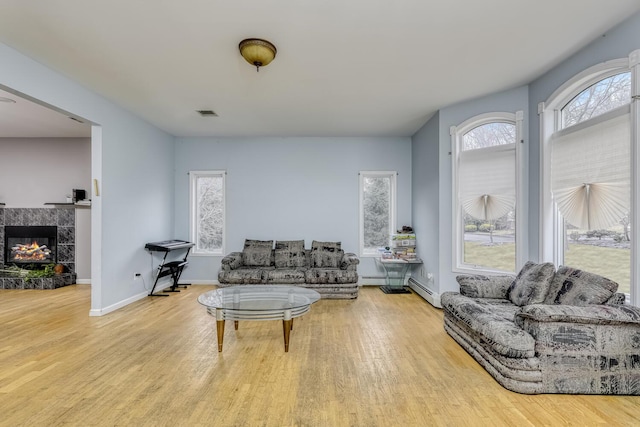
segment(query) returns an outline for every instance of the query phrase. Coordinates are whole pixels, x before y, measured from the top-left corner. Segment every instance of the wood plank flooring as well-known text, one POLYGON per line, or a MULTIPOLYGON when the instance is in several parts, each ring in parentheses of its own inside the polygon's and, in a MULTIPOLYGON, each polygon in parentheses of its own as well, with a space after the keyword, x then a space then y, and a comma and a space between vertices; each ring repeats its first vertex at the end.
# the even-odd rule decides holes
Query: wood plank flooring
POLYGON ((0 290, 0 426, 438 426, 537 426, 590 425, 625 426, 640 425, 640 397, 612 396, 520 395, 504 389, 442 330, 442 313, 416 295, 386 295, 375 287, 364 287, 356 301, 320 300, 308 314, 295 320, 288 354, 283 351, 282 322, 241 322, 238 332, 227 324, 223 353, 217 353, 215 320, 195 299, 213 286, 194 286, 165 298, 147 298, 102 317, 89 317, 90 293, 89 285, 76 285, 49 291, 0 290))

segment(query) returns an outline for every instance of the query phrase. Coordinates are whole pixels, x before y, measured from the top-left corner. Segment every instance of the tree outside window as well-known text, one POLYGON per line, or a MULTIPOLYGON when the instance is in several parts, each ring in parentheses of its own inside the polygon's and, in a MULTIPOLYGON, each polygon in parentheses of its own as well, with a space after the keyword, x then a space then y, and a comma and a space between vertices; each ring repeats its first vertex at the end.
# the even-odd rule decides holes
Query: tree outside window
POLYGON ((377 255, 378 247, 386 247, 390 245, 391 234, 393 233, 395 220, 395 210, 396 172, 360 172, 360 202, 361 208, 360 229, 361 255, 377 255))
POLYGON ((190 174, 191 198, 191 232, 192 240, 195 244, 194 254, 203 254, 220 255, 224 253, 225 180, 225 172, 215 171, 207 172, 193 171, 190 174))

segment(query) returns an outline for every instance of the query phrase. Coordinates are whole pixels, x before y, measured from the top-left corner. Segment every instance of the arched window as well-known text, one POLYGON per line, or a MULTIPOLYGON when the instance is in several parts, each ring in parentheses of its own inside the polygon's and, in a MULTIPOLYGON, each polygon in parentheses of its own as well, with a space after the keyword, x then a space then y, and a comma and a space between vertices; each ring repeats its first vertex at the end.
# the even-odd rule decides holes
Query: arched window
POLYGON ((543 195, 541 260, 582 269, 602 275, 618 282, 620 292, 631 293, 631 251, 633 231, 631 227, 632 201, 631 195, 632 147, 631 87, 632 75, 628 60, 617 60, 595 66, 576 76, 556 91, 542 109, 542 186, 543 195))
POLYGON ((516 113, 492 113, 474 117, 457 127, 453 127, 451 131, 453 146, 454 213, 456 220, 454 227, 454 271, 474 270, 516 272, 516 253, 517 221, 516 210, 518 190, 518 156, 517 141, 520 141, 519 128, 516 124, 516 113))

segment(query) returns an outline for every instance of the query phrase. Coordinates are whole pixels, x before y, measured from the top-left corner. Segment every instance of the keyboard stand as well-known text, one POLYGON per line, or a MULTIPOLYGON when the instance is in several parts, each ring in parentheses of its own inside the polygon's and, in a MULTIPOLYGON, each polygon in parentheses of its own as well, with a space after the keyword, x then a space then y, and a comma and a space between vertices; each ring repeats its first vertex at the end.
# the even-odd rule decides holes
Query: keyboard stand
MULTIPOLYGON (((157 284, 160 278, 168 276, 171 276, 173 282, 169 290, 164 290, 159 292, 180 292, 177 288, 179 287, 178 282, 183 271, 184 267, 188 265, 187 258, 191 248, 189 247, 183 259, 177 261, 165 262, 169 251, 165 252, 164 258, 158 268, 158 273, 151 291, 148 296, 169 296, 169 294, 163 293, 154 293, 157 284)), ((186 289, 186 284, 183 285, 186 289)))

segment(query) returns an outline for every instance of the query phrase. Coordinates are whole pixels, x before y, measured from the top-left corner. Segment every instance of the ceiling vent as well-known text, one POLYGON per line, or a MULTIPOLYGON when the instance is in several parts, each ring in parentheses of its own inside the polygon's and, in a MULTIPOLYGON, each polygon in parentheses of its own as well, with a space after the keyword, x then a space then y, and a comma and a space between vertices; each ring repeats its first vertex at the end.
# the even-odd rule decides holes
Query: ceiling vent
POLYGON ((197 110, 198 113, 203 117, 218 117, 218 114, 216 113, 212 110, 197 110))
POLYGON ((73 120, 80 123, 84 123, 83 121, 78 119, 74 117, 69 117, 69 119, 73 120))

